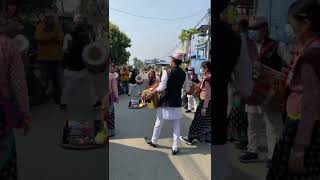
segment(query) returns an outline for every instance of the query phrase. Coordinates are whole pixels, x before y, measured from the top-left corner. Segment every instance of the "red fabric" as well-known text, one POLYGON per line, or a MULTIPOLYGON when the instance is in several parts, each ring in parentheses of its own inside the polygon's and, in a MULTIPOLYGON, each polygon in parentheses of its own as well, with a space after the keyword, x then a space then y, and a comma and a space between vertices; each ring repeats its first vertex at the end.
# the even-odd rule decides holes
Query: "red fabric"
POLYGON ((283 71, 284 75, 284 76, 281 82, 280 87, 280 88, 287 87, 289 85, 290 85, 294 72, 295 68, 296 70, 296 64, 297 66, 298 62, 304 54, 305 49, 306 49, 311 45, 316 42, 320 43, 320 39, 318 38, 312 40, 307 43, 306 44, 301 50, 295 49, 293 52, 293 60, 291 61, 289 66, 288 69, 287 69, 283 71))

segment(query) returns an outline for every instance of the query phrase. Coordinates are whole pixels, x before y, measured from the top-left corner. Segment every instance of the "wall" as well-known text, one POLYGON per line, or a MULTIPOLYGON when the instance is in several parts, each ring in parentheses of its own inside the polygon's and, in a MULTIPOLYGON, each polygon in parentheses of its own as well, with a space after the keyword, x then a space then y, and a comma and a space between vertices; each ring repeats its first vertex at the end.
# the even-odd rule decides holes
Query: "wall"
POLYGON ((270 31, 271 37, 277 40, 286 41, 285 36, 285 26, 287 23, 287 15, 289 6, 294 2, 296 1, 294 0, 257 0, 257 13, 256 11, 257 16, 263 16, 267 17, 268 20, 270 25, 270 31))

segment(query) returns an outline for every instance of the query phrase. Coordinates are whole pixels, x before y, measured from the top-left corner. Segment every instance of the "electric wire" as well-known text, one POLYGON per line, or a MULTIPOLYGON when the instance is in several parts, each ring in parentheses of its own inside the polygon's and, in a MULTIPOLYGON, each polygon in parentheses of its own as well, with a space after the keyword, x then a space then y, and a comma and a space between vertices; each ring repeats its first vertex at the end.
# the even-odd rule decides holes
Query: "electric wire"
POLYGON ((174 18, 166 18, 150 17, 141 15, 137 15, 132 13, 117 9, 111 7, 108 9, 110 9, 114 11, 129 15, 141 18, 148 19, 158 20, 167 21, 173 21, 187 19, 195 16, 199 14, 199 13, 204 11, 204 9, 198 11, 191 15, 182 17, 174 18))
MULTIPOLYGON (((160 58, 161 59, 168 57, 176 47, 182 43, 180 40, 179 43, 172 48, 166 55, 160 58)), ((207 12, 203 18, 201 18, 201 20, 197 22, 197 23, 193 28, 199 27, 197 26, 201 24, 200 23, 210 14, 208 13, 207 12)))

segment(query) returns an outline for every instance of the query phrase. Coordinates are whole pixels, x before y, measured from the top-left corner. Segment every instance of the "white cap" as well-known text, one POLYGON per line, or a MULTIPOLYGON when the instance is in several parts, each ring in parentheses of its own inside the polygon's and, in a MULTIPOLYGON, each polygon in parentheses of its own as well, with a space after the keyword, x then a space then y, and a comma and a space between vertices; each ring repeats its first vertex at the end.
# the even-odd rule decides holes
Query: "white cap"
POLYGON ((80 14, 75 14, 73 20, 73 22, 77 23, 78 22, 82 22, 83 18, 82 20, 82 15, 80 14))
POLYGON ((184 61, 185 55, 185 54, 182 50, 178 49, 177 49, 173 52, 172 56, 169 57, 171 57, 179 60, 184 61))

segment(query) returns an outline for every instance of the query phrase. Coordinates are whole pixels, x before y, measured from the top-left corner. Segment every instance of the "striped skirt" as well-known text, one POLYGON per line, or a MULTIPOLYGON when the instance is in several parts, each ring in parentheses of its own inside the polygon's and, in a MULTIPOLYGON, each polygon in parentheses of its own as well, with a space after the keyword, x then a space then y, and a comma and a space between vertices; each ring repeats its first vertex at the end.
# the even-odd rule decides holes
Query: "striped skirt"
POLYGON ((288 163, 290 155, 291 150, 293 146, 298 127, 300 121, 287 119, 286 125, 282 137, 276 145, 272 161, 272 165, 268 171, 267 180, 320 180, 320 121, 317 121, 315 125, 313 130, 310 144, 305 150, 304 163, 304 167, 306 172, 302 174, 298 174, 290 171, 288 167, 288 163))
POLYGON ((115 129, 115 112, 113 103, 110 103, 109 107, 109 111, 108 114, 109 112, 108 125, 108 129, 111 130, 112 133, 115 129))
POLYGON ((200 141, 210 141, 211 143, 211 122, 212 124, 211 100, 209 103, 206 114, 207 115, 203 116, 201 114, 202 107, 203 109, 204 100, 200 100, 199 104, 196 111, 195 115, 189 130, 188 138, 191 139, 196 139, 200 141))

